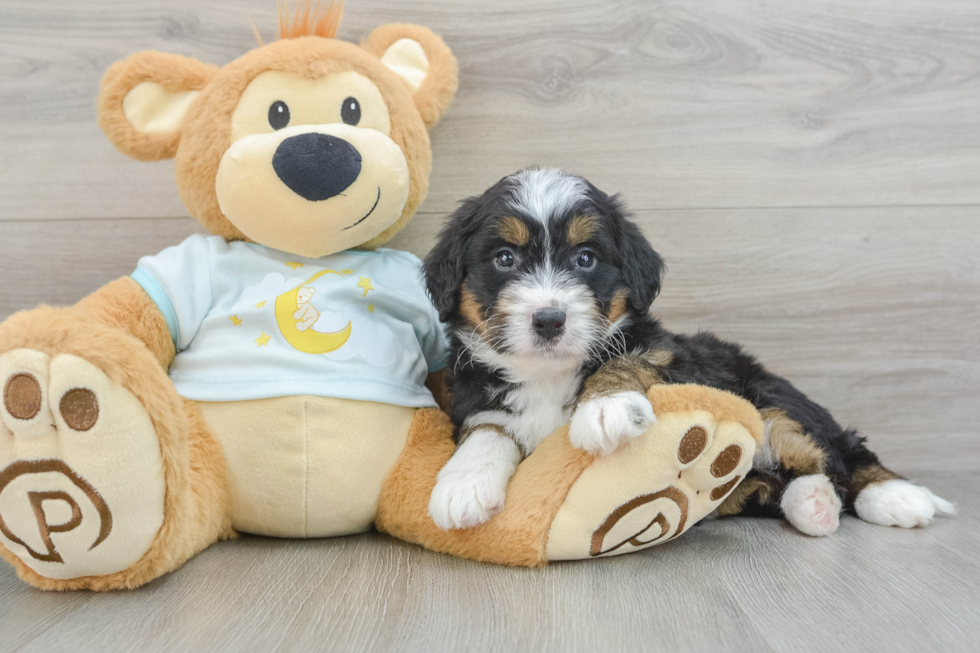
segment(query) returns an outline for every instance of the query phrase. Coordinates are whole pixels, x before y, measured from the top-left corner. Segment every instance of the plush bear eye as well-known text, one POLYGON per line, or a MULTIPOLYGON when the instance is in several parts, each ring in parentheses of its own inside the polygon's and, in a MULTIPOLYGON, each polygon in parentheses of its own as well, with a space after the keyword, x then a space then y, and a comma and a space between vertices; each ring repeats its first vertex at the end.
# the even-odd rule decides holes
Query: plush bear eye
POLYGON ((361 110, 360 105, 357 99, 353 97, 347 97, 343 102, 341 110, 341 115, 343 122, 349 125, 354 126, 358 124, 361 118, 361 110))
POLYGON ((290 112, 288 107, 283 101, 276 101, 270 106, 268 114, 268 120, 270 125, 273 129, 278 130, 288 125, 290 120, 290 112))

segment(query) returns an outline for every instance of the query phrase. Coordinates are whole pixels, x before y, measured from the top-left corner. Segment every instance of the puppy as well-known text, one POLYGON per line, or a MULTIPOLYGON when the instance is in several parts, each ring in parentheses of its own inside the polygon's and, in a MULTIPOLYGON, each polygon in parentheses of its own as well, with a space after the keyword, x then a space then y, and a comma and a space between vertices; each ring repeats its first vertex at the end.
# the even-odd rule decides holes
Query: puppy
POLYGON ((467 199, 449 219, 424 266, 429 292, 450 332, 449 382, 452 390, 451 418, 455 428, 456 451, 439 475, 429 506, 431 518, 443 529, 471 527, 484 522, 503 507, 507 484, 519 462, 553 431, 570 420, 570 444, 597 455, 611 453, 623 440, 643 434, 656 419, 645 392, 656 383, 698 383, 733 392, 755 404, 766 422, 766 441, 753 460, 753 470, 720 507, 717 513, 784 517, 806 535, 825 535, 836 531, 842 507, 875 524, 911 527, 928 524, 936 513, 953 513, 953 505, 883 467, 855 431, 842 429, 826 410, 736 346, 707 333, 688 336, 672 334, 647 312, 660 290, 665 264, 627 215, 619 198, 608 196, 584 179, 553 169, 528 169, 504 178, 479 197, 467 199))

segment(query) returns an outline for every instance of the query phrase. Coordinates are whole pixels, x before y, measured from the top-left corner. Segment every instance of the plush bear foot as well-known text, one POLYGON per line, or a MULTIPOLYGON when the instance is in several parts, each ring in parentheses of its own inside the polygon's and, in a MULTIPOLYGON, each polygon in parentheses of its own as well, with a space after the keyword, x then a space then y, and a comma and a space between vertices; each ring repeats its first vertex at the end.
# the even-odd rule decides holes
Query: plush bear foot
POLYGON ((160 445, 151 418, 133 393, 108 378, 102 371, 76 355, 62 354, 53 356, 32 349, 15 349, 0 356, 0 388, 4 391, 0 409, 0 543, 36 574, 49 579, 72 579, 88 576, 104 576, 129 568, 146 554, 164 521, 165 486, 160 445))
POLYGON ((452 427, 446 414, 430 409, 419 409, 408 436, 405 450, 386 480, 378 505, 377 528, 398 537, 437 550, 476 560, 516 566, 540 567, 550 560, 586 559, 626 553, 671 540, 716 509, 749 471, 755 450, 765 431, 762 420, 752 404, 728 393, 697 385, 663 385, 654 387, 646 394, 657 421, 642 434, 624 440, 611 454, 595 456, 571 444, 568 425, 551 434, 519 465, 507 488, 504 508, 486 522, 472 528, 443 530, 431 519, 429 507, 437 477, 453 454, 452 427))
POLYGON ((731 395, 698 386, 656 386, 647 393, 658 419, 645 433, 625 441, 612 453, 597 457, 571 487, 551 526, 547 541, 548 560, 578 559, 622 554, 665 542, 680 535, 689 527, 715 510, 750 470, 761 426, 754 408, 731 395))

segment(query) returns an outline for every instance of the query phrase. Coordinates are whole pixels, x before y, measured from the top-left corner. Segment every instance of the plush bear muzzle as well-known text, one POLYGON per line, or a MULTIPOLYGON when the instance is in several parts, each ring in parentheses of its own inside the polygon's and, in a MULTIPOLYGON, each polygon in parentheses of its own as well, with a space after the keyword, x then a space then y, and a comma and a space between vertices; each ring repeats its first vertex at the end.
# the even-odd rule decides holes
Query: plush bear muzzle
POLYGON ((223 155, 216 179, 217 196, 222 211, 232 223, 251 239, 274 248, 313 257, 356 246, 378 235, 400 217, 409 195, 409 170, 404 154, 391 138, 376 130, 333 123, 320 125, 298 125, 267 133, 244 136, 233 143, 223 155))

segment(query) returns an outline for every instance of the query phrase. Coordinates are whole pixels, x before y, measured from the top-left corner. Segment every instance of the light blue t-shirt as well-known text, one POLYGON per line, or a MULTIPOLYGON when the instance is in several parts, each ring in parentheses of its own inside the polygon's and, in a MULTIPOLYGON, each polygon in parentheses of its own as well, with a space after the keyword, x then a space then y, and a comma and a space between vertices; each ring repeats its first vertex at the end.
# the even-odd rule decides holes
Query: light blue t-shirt
POLYGON ((165 317, 178 352, 169 373, 180 395, 198 401, 235 401, 285 396, 310 395, 371 401, 411 407, 436 406, 424 382, 428 373, 445 368, 448 346, 443 327, 423 287, 419 259, 410 253, 382 248, 375 251, 351 250, 317 259, 299 257, 251 243, 225 241, 222 237, 195 235, 157 255, 140 259, 132 278, 145 289, 165 317))

